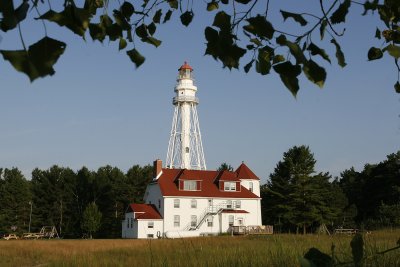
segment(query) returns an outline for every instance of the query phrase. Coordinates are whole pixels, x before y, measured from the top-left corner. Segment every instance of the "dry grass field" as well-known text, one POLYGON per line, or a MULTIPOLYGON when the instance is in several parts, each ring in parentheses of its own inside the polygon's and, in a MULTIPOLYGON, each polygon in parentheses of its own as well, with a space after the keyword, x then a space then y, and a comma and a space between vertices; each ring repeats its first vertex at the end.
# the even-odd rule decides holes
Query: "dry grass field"
MULTIPOLYGON (((331 245, 335 243, 335 252, 340 261, 351 261, 351 251, 350 244, 351 236, 343 235, 328 236, 322 235, 304 235, 277 234, 269 236, 245 236, 235 237, 227 236, 166 240, 122 240, 118 239, 108 240, 0 240, 0 266, 174 266, 281 266, 299 266, 299 259, 310 247, 315 247, 326 253, 331 255, 331 245)), ((395 247, 400 235, 400 230, 374 232, 366 236, 366 247, 367 255, 371 255, 368 259, 366 266, 400 266, 400 250, 395 250, 382 255, 378 255, 374 253, 395 247)))

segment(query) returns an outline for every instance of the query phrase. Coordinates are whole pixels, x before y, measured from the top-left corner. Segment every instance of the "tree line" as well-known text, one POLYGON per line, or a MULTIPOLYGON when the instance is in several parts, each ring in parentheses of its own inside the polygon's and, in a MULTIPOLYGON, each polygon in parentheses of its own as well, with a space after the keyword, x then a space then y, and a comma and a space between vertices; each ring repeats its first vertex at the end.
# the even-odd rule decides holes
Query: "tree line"
MULTIPOLYGON (((366 164, 360 173, 353 168, 341 172, 340 177, 333 178, 328 172, 315 172, 316 159, 308 146, 294 146, 283 154, 283 159, 278 162, 267 183, 261 186, 263 224, 274 225, 275 232, 299 232, 306 233, 315 232, 322 224, 331 229, 338 228, 365 228, 369 230, 385 227, 400 227, 400 151, 389 155, 385 160, 377 164, 366 164)), ((64 238, 79 238, 93 235, 98 238, 117 238, 121 236, 121 221, 124 217, 125 210, 130 203, 141 203, 147 185, 152 179, 152 165, 143 166, 135 165, 125 173, 119 169, 108 165, 92 171, 85 167, 77 171, 56 165, 46 170, 34 169, 31 180, 27 180, 18 168, 0 169, 0 232, 38 232, 42 226, 56 226, 59 235, 64 238)), ((222 163, 219 169, 233 169, 228 163, 222 163)))
POLYGON ((85 210, 90 213, 87 208, 95 204, 101 215, 101 222, 95 236, 101 238, 121 237, 121 221, 124 217, 125 210, 129 203, 141 203, 147 184, 152 180, 152 166, 148 165, 144 166, 134 165, 125 173, 118 168, 109 166, 101 167, 96 171, 92 171, 85 167, 75 172, 71 168, 60 167, 55 165, 45 171, 37 168, 32 171, 32 180, 27 180, 18 168, 0 169, 0 232, 9 232, 14 231, 20 234, 28 231, 37 232, 44 226, 55 226, 60 236, 66 238, 79 238, 86 235, 91 235, 90 228, 87 227, 88 221, 84 221, 85 210))
POLYGON ((263 220, 265 224, 274 224, 275 231, 286 232, 314 232, 324 225, 329 229, 340 228, 357 228, 370 230, 385 227, 400 227, 400 151, 387 156, 386 160, 376 164, 366 164, 361 172, 357 172, 353 167, 342 172, 339 177, 334 178, 327 172, 315 173, 315 167, 316 161, 308 146, 295 146, 284 153, 283 160, 278 162, 267 183, 261 187, 263 220))

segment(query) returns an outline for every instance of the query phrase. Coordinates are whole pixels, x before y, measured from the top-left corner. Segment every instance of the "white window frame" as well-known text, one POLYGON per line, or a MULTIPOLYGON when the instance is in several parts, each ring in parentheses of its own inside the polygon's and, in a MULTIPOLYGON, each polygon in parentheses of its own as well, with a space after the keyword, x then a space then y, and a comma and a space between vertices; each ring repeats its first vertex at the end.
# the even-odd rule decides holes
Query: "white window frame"
POLYGON ((228 209, 232 209, 232 200, 227 200, 226 203, 226 208, 228 209))
POLYGON ((196 199, 192 199, 191 202, 191 208, 192 208, 196 209, 197 207, 197 200, 196 199))
POLYGON ((241 207, 241 200, 236 200, 235 203, 235 207, 236 209, 240 209, 241 207))
POLYGON ((236 188, 236 182, 224 182, 224 191, 237 191, 236 188))
POLYGON ((154 228, 154 221, 149 221, 148 224, 148 228, 154 228))
POLYGON ((178 215, 174 215, 174 227, 180 227, 180 216, 178 215))
POLYGON ((209 218, 208 216, 207 223, 208 228, 209 227, 213 227, 213 218, 211 215, 209 218))
POLYGON ((229 215, 228 218, 228 225, 230 226, 234 226, 234 215, 229 215))
POLYGON ((197 215, 191 215, 191 227, 196 227, 197 225, 197 215))
POLYGON ((180 199, 174 199, 174 208, 180 208, 180 199))
POLYGON ((197 181, 188 180, 184 180, 183 183, 183 190, 188 191, 195 191, 199 190, 197 188, 197 181))
POLYGON ((249 191, 252 192, 253 192, 254 188, 253 190, 253 182, 249 182, 249 191))

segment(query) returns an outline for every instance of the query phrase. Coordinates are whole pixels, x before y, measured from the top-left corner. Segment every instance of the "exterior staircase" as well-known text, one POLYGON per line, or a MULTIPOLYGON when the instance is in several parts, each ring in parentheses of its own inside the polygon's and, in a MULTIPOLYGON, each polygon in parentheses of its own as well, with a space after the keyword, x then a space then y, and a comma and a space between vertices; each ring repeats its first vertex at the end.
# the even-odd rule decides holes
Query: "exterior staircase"
POLYGON ((211 205, 206 208, 201 214, 198 218, 196 225, 197 226, 193 226, 191 221, 187 226, 186 226, 184 230, 194 231, 199 229, 203 223, 204 223, 208 216, 220 214, 224 209, 230 209, 234 210, 237 209, 236 206, 236 202, 234 201, 230 202, 224 201, 215 205, 211 205))

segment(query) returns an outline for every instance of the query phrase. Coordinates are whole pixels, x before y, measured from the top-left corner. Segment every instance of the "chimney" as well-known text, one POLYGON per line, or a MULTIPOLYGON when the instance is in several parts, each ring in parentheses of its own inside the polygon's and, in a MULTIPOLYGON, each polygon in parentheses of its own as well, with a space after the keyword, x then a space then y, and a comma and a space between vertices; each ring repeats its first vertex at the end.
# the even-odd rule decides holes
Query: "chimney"
POLYGON ((153 162, 153 175, 154 179, 157 179, 162 170, 162 160, 158 159, 153 162))

